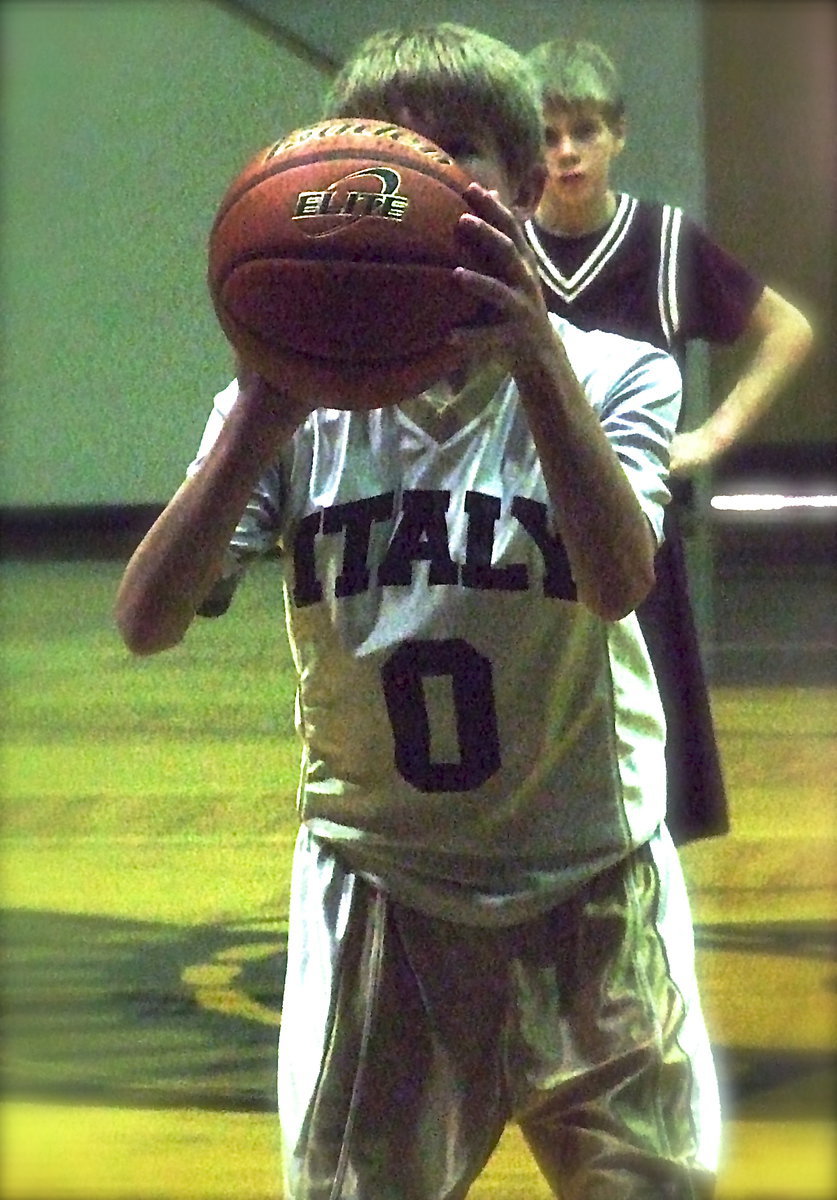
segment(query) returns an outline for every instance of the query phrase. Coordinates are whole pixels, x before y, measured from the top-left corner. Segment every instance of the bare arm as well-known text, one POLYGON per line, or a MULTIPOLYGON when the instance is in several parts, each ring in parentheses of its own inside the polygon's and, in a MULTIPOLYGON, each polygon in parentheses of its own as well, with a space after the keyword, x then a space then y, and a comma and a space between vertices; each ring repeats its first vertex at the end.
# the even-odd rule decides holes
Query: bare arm
POLYGON ((745 335, 756 342, 754 353, 729 394, 701 426, 694 430, 677 435, 672 444, 671 472, 686 475, 713 462, 746 432, 770 406, 807 357, 813 338, 811 326, 802 313, 772 289, 766 288, 753 310, 745 335))
POLYGON ((289 438, 311 409, 274 392, 259 377, 248 377, 217 440, 198 472, 183 484, 132 555, 119 586, 116 603, 116 623, 128 648, 135 654, 151 654, 173 646, 183 638, 198 608, 221 573, 228 544, 255 484, 275 459, 281 445, 289 438))
POLYGON ((646 596, 654 582, 654 540, 649 524, 618 458, 571 367, 564 348, 549 321, 539 284, 517 222, 493 195, 476 188, 468 200, 484 220, 464 215, 460 222, 462 236, 484 259, 486 275, 463 270, 462 283, 501 310, 505 319, 495 334, 494 352, 507 358, 520 392, 581 601, 604 620, 617 620, 633 610, 646 596))
POLYGON ((653 586, 655 545, 651 529, 620 463, 569 364, 564 347, 550 326, 552 340, 538 357, 518 367, 515 374, 565 547, 569 556, 579 597, 590 609, 606 620, 619 619, 638 606, 653 586))

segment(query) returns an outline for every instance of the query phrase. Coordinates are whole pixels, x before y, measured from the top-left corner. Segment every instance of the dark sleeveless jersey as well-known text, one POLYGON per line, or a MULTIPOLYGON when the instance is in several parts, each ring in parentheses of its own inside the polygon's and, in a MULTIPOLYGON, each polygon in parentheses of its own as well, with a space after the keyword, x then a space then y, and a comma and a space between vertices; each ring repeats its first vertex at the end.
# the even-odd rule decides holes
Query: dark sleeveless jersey
POLYGON ((741 335, 764 286, 751 272, 709 238, 705 231, 679 208, 636 199, 624 193, 619 196, 614 217, 606 228, 577 238, 550 234, 531 221, 526 223, 526 236, 533 250, 548 307, 581 328, 607 330, 650 343, 673 354, 683 369, 687 341, 698 339, 718 343, 731 343, 741 335))
MULTIPOLYGON (((582 328, 608 330, 652 344, 671 353, 683 372, 688 341, 730 344, 742 334, 764 287, 744 266, 711 240, 705 231, 678 207, 643 201, 621 193, 613 219, 606 228, 577 238, 551 234, 529 221, 524 229, 535 256, 548 309, 582 328)), ((678 510, 691 504, 689 482, 677 481, 666 519, 666 541, 656 557, 657 584, 637 613, 653 664, 664 707, 667 727, 668 823, 678 843, 726 832, 730 820, 695 624, 689 597, 685 555, 677 517, 678 510)))

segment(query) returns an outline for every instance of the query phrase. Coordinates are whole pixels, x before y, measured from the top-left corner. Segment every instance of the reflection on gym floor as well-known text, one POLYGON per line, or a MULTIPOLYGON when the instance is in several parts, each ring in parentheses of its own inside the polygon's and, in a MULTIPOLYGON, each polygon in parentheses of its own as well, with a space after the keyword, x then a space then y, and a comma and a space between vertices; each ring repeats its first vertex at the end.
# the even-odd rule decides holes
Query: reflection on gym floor
MULTIPOLYGON (((2 845, 4 1044, 1 1194, 11 1200, 192 1200, 280 1200, 273 1072, 284 960, 286 903, 297 751, 291 724, 292 683, 279 615, 272 631, 263 615, 280 566, 271 562, 253 575, 227 619, 207 624, 197 639, 157 660, 130 660, 111 631, 110 607, 121 564, 113 561, 11 561, 3 564, 0 608, 8 704, 3 770, 6 813, 2 845), (267 655, 276 684, 266 690, 261 676, 267 655)), ((773 566, 761 580, 729 573, 718 589, 725 635, 715 648, 713 702, 734 814, 730 836, 688 848, 684 855, 695 911, 701 980, 728 1106, 727 1151, 718 1200, 824 1200, 834 1193, 834 848, 833 801, 835 710, 821 574, 785 576, 773 566)), ((544 1200, 548 1195, 514 1129, 508 1131, 471 1200, 544 1200)))

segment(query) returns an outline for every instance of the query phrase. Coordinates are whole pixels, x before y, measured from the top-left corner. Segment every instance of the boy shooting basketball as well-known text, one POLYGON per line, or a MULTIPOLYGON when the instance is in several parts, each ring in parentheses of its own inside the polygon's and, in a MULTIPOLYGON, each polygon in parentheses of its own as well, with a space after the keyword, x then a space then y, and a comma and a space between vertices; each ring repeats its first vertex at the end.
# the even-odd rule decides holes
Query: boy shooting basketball
POLYGON ((463 1200, 510 1120, 517 1120, 544 1176, 565 1200, 670 1200, 710 1196, 719 1132, 717 1089, 694 977, 689 910, 677 857, 664 825, 665 782, 661 704, 633 612, 651 586, 665 500, 668 448, 679 408, 679 373, 668 355, 609 334, 585 333, 548 316, 519 224, 536 206, 543 182, 542 125, 536 93, 520 56, 494 40, 454 25, 370 38, 337 78, 325 116, 360 115, 404 124, 441 145, 475 180, 466 194, 474 213, 461 217, 459 286, 491 308, 493 323, 453 335, 450 374, 423 395, 369 413, 317 408, 317 397, 271 388, 246 368, 219 397, 187 479, 137 550, 119 588, 117 620, 131 650, 150 654, 180 641, 198 611, 230 588, 248 560, 282 542, 288 631, 299 678, 297 709, 303 753, 279 1062, 279 1090, 288 1200, 463 1200))

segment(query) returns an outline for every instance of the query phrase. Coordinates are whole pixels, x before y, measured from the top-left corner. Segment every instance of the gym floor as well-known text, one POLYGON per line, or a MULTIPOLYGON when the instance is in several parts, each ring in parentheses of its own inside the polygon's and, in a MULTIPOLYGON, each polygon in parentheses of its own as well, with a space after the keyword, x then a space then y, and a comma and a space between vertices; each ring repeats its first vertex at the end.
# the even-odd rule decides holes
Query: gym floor
MULTIPOLYGON (((131 660, 120 646, 109 615, 122 561, 53 554, 6 558, 0 569, 4 690, 2 883, 4 1055, 0 1195, 14 1200, 281 1200, 273 1071, 280 1002, 297 749, 291 723, 293 685, 281 618, 278 562, 255 570, 227 618, 204 623, 183 646, 156 659, 131 660)), ((831 585, 820 556, 742 555, 733 544, 715 583, 715 636, 710 651, 713 703, 732 806, 732 834, 687 848, 683 856, 692 893, 705 1006, 722 1076, 727 1114, 725 1157, 717 1200, 830 1200, 837 1190, 834 1129, 834 853, 835 703, 831 585)), ((514 1127, 509 1129, 469 1200, 545 1200, 548 1196, 514 1127)))

